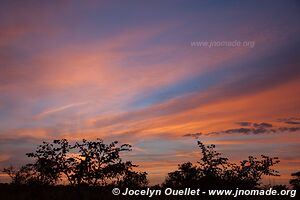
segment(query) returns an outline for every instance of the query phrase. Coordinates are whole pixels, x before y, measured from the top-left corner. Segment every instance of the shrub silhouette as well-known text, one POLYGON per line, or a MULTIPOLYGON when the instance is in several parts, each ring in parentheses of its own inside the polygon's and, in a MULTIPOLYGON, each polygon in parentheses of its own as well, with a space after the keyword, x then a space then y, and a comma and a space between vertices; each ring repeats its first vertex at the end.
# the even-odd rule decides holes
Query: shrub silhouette
POLYGON ((23 166, 18 170, 11 166, 9 168, 5 168, 4 167, 3 172, 8 174, 11 177, 12 181, 11 183, 14 185, 49 185, 51 184, 49 180, 48 179, 40 180, 42 179, 38 176, 36 171, 31 164, 28 164, 23 166))
POLYGON ((189 162, 181 164, 177 170, 169 173, 163 185, 166 187, 198 187, 211 189, 212 188, 237 188, 235 187, 251 189, 259 186, 263 175, 274 176, 279 176, 278 171, 273 170, 271 167, 279 162, 277 157, 272 158, 262 155, 260 160, 252 156, 248 156, 248 160, 244 160, 239 163, 240 164, 230 163, 226 157, 221 157, 221 153, 215 151, 215 145, 205 146, 202 142, 198 141, 198 145, 201 150, 202 157, 200 161, 195 165, 189 162))
POLYGON ((50 143, 45 142, 37 147, 36 151, 25 155, 34 159, 34 163, 25 165, 17 171, 12 167, 2 170, 12 178, 12 183, 17 184, 27 184, 54 185, 65 177, 72 186, 88 185, 92 186, 123 185, 128 185, 134 182, 136 187, 146 186, 148 183, 146 172, 136 172, 132 169, 139 166, 132 164, 132 161, 123 162, 120 156, 120 152, 131 151, 131 146, 128 144, 117 146, 118 142, 116 141, 106 145, 102 140, 98 139, 95 141, 88 141, 84 139, 80 142, 76 142, 75 145, 70 145, 66 139, 56 140, 50 143))

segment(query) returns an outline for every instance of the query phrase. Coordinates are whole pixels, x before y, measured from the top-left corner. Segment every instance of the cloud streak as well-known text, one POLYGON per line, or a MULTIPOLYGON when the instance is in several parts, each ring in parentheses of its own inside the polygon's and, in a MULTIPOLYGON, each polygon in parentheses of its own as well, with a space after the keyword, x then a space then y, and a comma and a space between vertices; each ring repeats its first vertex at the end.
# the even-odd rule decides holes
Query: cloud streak
MULTIPOLYGON (((209 132, 204 134, 202 133, 193 133, 185 134, 182 136, 187 137, 193 137, 198 138, 201 136, 215 135, 224 134, 247 134, 245 135, 252 134, 256 135, 259 134, 279 133, 288 132, 295 132, 300 130, 300 126, 294 126, 290 127, 278 126, 277 127, 270 123, 263 122, 259 123, 247 122, 238 122, 235 124, 237 124, 243 127, 235 128, 233 128, 225 130, 213 132, 209 132)), ((297 123, 288 123, 286 124, 298 125, 297 123)), ((289 118, 292 119, 299 119, 297 118, 289 118)), ((285 122, 286 123, 286 120, 282 120, 285 122)))
POLYGON ((37 115, 37 118, 45 117, 45 116, 53 114, 59 112, 61 112, 67 109, 71 109, 70 108, 82 106, 87 104, 90 102, 80 102, 78 103, 74 103, 58 107, 54 108, 51 108, 42 112, 37 115))

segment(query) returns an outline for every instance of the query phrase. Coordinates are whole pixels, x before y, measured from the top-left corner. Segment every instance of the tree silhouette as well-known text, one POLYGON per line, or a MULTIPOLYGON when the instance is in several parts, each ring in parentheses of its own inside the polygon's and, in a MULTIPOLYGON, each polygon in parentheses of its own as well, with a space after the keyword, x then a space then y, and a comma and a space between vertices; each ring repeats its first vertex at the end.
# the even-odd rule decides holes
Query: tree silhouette
POLYGON ((240 165, 237 165, 233 167, 233 171, 235 172, 233 177, 235 177, 238 182, 242 182, 247 187, 254 187, 260 185, 260 181, 264 175, 269 176, 279 176, 279 172, 271 168, 271 167, 276 164, 280 162, 279 161, 277 157, 271 158, 267 156, 263 155, 261 155, 261 160, 259 160, 255 157, 251 156, 248 157, 248 160, 244 160, 240 162, 240 165))
POLYGON ((223 157, 221 157, 221 153, 215 151, 215 145, 213 145, 205 146, 202 142, 198 141, 198 145, 201 150, 202 156, 201 161, 196 162, 199 164, 201 175, 206 177, 211 178, 219 177, 223 176, 223 172, 226 171, 226 167, 228 166, 228 159, 223 157))
MULTIPOLYGON (((118 177, 117 179, 117 183, 116 181, 115 184, 121 187, 132 187, 130 188, 146 187, 148 184, 147 173, 145 172, 139 172, 133 171, 133 167, 137 167, 137 165, 134 165, 130 162, 126 162, 125 165, 120 168, 121 169, 121 173, 120 174, 120 170, 118 174, 115 175, 120 176, 121 174, 122 178, 118 177)), ((115 171, 113 170, 112 170, 113 172, 115 171)))
POLYGON ((4 167, 3 172, 8 174, 11 178, 12 180, 12 184, 17 185, 53 185, 54 183, 52 177, 47 177, 43 175, 36 169, 34 164, 27 164, 23 166, 18 170, 17 170, 11 166, 9 168, 5 168, 4 167))
POLYGON ((49 185, 50 184, 55 184, 61 177, 61 166, 63 163, 61 162, 66 153, 61 146, 62 146, 59 140, 54 140, 53 143, 43 142, 43 144, 38 146, 35 153, 27 153, 26 155, 35 159, 35 162, 32 164, 26 164, 29 166, 34 170, 37 178, 43 184, 49 185))
POLYGON ((75 184, 78 185, 82 184, 93 185, 101 185, 116 184, 125 174, 125 172, 130 170, 135 166, 129 161, 124 163, 121 158, 119 153, 125 151, 131 151, 131 146, 127 144, 124 144, 119 147, 115 146, 119 143, 116 141, 109 144, 104 144, 102 140, 98 139, 96 141, 91 141, 83 140, 81 143, 77 142, 73 148, 79 149, 78 155, 73 159, 72 165, 69 169, 71 180, 71 184, 75 184))
POLYGON ((290 175, 295 178, 292 178, 289 182, 293 187, 294 189, 299 190, 300 190, 300 171, 293 173, 290 175))
POLYGON ((2 170, 12 178, 12 183, 19 184, 31 184, 33 183, 41 185, 54 185, 65 177, 68 180, 69 184, 74 186, 85 185, 101 186, 121 184, 122 185, 128 185, 134 182, 136 187, 148 185, 147 172, 135 172, 133 169, 138 166, 129 161, 123 162, 120 155, 120 152, 131 151, 131 145, 125 144, 117 146, 118 142, 116 141, 106 145, 102 140, 98 139, 95 141, 88 141, 84 139, 80 142, 76 142, 74 145, 70 145, 66 138, 61 140, 55 140, 51 143, 45 142, 38 146, 35 152, 25 154, 34 159, 34 162, 21 167, 20 170, 16 170, 12 167, 2 170))
POLYGON ((182 187, 191 187, 199 185, 200 177, 202 177, 202 173, 197 166, 193 165, 191 162, 187 162, 179 165, 178 170, 168 173, 168 175, 165 181, 164 186, 169 187, 179 188, 182 187))
POLYGON ((18 170, 16 169, 12 166, 3 169, 3 172, 9 175, 9 176, 12 180, 11 184, 18 185, 28 184, 32 183, 33 178, 33 174, 31 173, 31 169, 26 165, 24 166, 23 166, 18 170))
POLYGON ((169 187, 190 187, 213 188, 222 188, 226 187, 233 188, 237 187, 242 188, 253 188, 259 186, 263 175, 274 176, 279 176, 278 171, 273 170, 271 167, 279 162, 278 157, 271 158, 267 156, 262 155, 260 160, 255 157, 251 156, 248 157, 248 160, 244 160, 239 163, 240 164, 230 163, 226 157, 221 157, 221 153, 215 151, 215 145, 205 146, 202 142, 198 141, 198 145, 201 150, 202 157, 200 161, 195 165, 189 162, 179 165, 178 170, 169 173, 164 183, 164 186, 169 187))

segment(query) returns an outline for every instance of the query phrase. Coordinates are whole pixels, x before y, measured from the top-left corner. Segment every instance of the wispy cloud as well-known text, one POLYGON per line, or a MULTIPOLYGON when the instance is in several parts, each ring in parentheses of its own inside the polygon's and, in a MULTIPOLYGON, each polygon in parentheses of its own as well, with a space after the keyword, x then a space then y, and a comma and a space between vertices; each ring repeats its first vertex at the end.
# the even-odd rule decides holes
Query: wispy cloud
POLYGON ((70 108, 82 106, 87 104, 89 103, 88 101, 86 102, 73 103, 58 107, 50 108, 38 114, 37 114, 35 118, 41 118, 58 112, 61 112, 67 109, 71 109, 70 108))

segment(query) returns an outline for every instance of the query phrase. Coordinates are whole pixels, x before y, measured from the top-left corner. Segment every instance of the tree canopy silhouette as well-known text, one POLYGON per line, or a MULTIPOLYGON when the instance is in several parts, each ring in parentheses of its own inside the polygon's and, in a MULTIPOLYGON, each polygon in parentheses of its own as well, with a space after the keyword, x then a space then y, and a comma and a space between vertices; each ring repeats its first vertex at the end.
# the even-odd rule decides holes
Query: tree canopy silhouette
POLYGON ((178 170, 169 173, 164 183, 164 186, 169 187, 190 187, 213 188, 235 187, 244 188, 252 188, 259 186, 263 175, 274 176, 279 176, 279 172, 273 169, 271 167, 279 162, 277 157, 272 158, 262 155, 260 160, 250 155, 247 160, 240 161, 239 164, 229 162, 228 158, 222 157, 220 153, 215 150, 215 145, 205 146, 202 142, 198 141, 198 145, 201 151, 202 157, 195 165, 189 162, 179 165, 178 170))
POLYGON ((118 146, 118 142, 116 141, 106 145, 102 140, 90 141, 84 139, 80 142, 76 142, 74 145, 70 145, 66 138, 61 140, 55 140, 51 143, 45 142, 37 147, 36 151, 25 155, 34 159, 34 163, 28 164, 20 168, 20 170, 16 170, 11 167, 3 170, 12 178, 12 183, 19 184, 30 184, 35 183, 43 185, 54 185, 65 177, 68 181, 70 185, 91 185, 95 186, 118 185, 126 185, 134 183, 135 187, 146 186, 148 183, 146 172, 137 172, 132 169, 138 166, 129 161, 124 162, 121 158, 120 153, 122 152, 131 151, 131 145, 125 144, 118 146))

